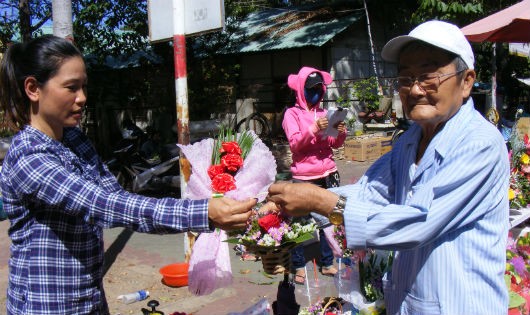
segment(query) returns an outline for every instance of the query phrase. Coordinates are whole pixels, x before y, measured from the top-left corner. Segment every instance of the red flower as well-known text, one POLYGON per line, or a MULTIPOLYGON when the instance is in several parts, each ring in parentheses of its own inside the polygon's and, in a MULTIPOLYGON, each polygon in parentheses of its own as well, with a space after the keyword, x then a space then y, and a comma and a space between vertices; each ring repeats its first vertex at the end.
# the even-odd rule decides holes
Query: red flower
POLYGON ((217 174, 212 180, 212 190, 218 193, 223 193, 236 189, 235 180, 232 175, 231 175, 227 173, 220 173, 222 174, 217 174))
POLYGON ((271 227, 275 227, 276 228, 280 227, 281 221, 280 216, 276 213, 270 213, 258 219, 258 224, 263 231, 268 232, 268 231, 271 227))
POLYGON ((229 142, 224 142, 220 145, 222 146, 219 150, 219 151, 221 154, 226 153, 230 153, 240 155, 242 154, 242 151, 237 142, 233 141, 229 142))
POLYGON ((221 165, 222 165, 230 172, 237 172, 239 169, 243 164, 243 159, 240 155, 233 153, 229 153, 224 155, 221 157, 221 165))
POLYGON ((224 173, 224 166, 223 166, 219 164, 215 164, 217 165, 212 165, 208 168, 207 172, 209 176, 210 179, 212 179, 217 175, 223 173, 224 173))

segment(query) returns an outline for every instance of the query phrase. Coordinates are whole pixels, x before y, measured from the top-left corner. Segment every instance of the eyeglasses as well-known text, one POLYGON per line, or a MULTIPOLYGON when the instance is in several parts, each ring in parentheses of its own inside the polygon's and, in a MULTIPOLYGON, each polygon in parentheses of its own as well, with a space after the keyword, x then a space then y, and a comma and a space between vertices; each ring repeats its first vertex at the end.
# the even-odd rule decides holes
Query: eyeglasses
POLYGON ((426 93, 433 93, 437 92, 439 87, 445 80, 440 79, 446 77, 448 78, 456 75, 466 70, 464 69, 456 72, 444 74, 436 73, 428 73, 422 74, 416 77, 400 76, 393 80, 393 85, 394 89, 402 93, 409 93, 414 84, 418 83, 418 86, 426 93))

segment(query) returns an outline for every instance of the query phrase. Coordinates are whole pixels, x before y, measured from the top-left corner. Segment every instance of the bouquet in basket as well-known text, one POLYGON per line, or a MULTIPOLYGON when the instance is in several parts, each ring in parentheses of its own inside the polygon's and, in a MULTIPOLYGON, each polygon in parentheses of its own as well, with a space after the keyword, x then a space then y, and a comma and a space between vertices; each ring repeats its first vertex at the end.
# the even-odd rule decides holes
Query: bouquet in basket
POLYGON ((313 234, 317 227, 313 220, 308 220, 301 218, 295 220, 291 217, 286 216, 279 212, 273 211, 268 211, 262 212, 255 211, 251 217, 247 226, 246 230, 233 232, 231 234, 232 238, 227 240, 228 242, 244 245, 249 251, 253 252, 262 257, 262 261, 266 272, 271 274, 280 273, 284 271, 289 262, 289 250, 298 244, 313 238, 313 234), (268 258, 277 258, 272 261, 267 261, 268 258))
MULTIPOLYGON (((223 127, 216 139, 209 138, 190 145, 178 145, 191 165, 191 173, 183 197, 191 199, 204 199, 223 195, 238 200, 253 198, 264 199, 267 194, 268 187, 274 182, 276 171, 276 162, 268 147, 251 131, 239 133, 235 133, 230 129, 223 127)), ((217 230, 211 233, 204 233, 200 234, 193 247, 189 265, 189 289, 193 294, 200 295, 208 294, 217 289, 231 284, 232 277, 228 245, 225 241, 227 237, 225 231, 217 230)))
POLYGON ((346 303, 343 299, 334 297, 327 297, 323 299, 319 299, 316 303, 309 306, 301 309, 298 315, 352 315, 352 310, 346 310, 343 308, 346 303))

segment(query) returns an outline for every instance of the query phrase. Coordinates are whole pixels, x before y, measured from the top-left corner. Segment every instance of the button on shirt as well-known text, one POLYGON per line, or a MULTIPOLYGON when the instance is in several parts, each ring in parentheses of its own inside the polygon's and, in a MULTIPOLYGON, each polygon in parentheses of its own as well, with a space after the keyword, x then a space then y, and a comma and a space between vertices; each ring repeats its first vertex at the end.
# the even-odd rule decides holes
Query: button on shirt
POLYGON ((392 268, 383 283, 388 314, 478 314, 507 314, 508 294, 504 280, 506 243, 509 226, 509 205, 507 195, 509 184, 509 164, 507 152, 503 139, 497 129, 474 110, 473 103, 470 98, 432 140, 419 164, 414 165, 421 133, 419 125, 413 125, 397 142, 391 151, 374 163, 357 184, 331 189, 348 197, 345 213, 346 234, 348 246, 352 248, 370 248, 396 250, 392 268))
POLYGON ((55 141, 29 125, 15 136, 3 164, 0 180, 4 205, 11 223, 8 233, 12 241, 7 305, 7 314, 109 314, 102 285, 104 248, 102 228, 125 227, 139 232, 154 233, 172 233, 189 230, 201 232, 208 231, 207 200, 181 200, 169 198, 155 199, 132 194, 123 190, 97 155, 90 142, 78 128, 65 128, 63 142, 55 141))

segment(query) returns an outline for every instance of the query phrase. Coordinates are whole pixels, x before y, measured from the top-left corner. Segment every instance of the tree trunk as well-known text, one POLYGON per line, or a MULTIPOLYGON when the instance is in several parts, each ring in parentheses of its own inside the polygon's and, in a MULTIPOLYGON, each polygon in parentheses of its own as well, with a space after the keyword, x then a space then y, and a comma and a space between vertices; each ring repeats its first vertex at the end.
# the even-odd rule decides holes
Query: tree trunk
POLYGON ((73 41, 74 40, 73 31, 72 11, 72 7, 71 0, 53 0, 52 3, 53 33, 56 36, 69 39, 73 41))
POLYGON ((29 0, 20 0, 19 3, 19 17, 20 33, 22 41, 25 42, 29 41, 32 37, 31 22, 31 14, 29 4, 29 0))

